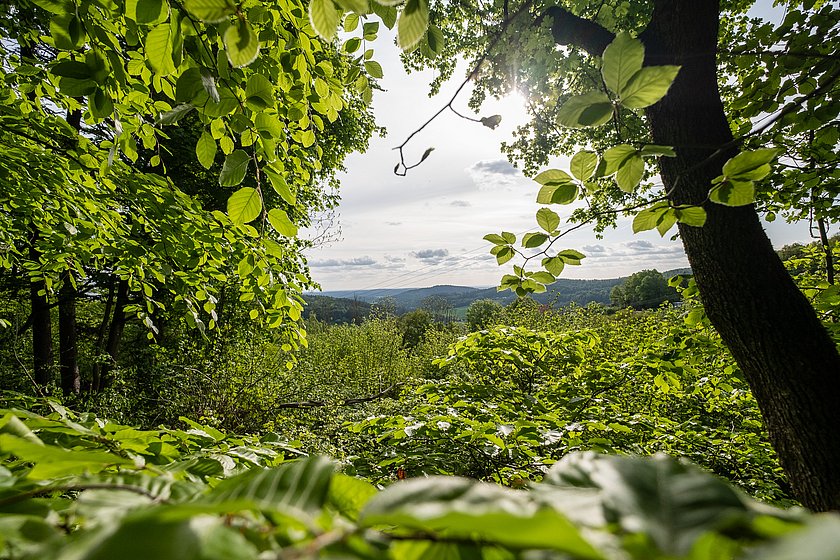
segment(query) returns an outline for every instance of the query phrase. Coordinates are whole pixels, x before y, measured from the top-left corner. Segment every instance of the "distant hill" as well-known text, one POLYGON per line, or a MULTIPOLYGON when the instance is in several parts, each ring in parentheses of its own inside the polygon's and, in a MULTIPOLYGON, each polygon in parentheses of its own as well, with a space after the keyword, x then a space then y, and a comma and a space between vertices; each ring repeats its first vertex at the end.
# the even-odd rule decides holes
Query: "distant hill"
POLYGON ((309 318, 313 316, 326 323, 337 324, 358 322, 370 315, 371 303, 359 300, 333 297, 309 293, 304 295, 306 303, 303 313, 303 318, 309 318))
MULTIPOLYGON (((354 319, 359 319, 369 314, 371 305, 387 298, 393 299, 399 314, 418 308, 426 297, 439 296, 447 300, 456 310, 465 308, 475 301, 482 299, 492 299, 504 305, 511 303, 517 298, 511 291, 498 292, 495 287, 482 288, 448 285, 439 285, 425 288, 411 288, 329 291, 303 294, 308 304, 304 317, 315 313, 318 318, 330 322, 350 322, 354 319)), ((583 306, 591 302, 595 302, 606 305, 610 304, 610 292, 613 287, 624 282, 627 277, 590 280, 560 278, 545 293, 532 295, 533 299, 542 304, 560 307, 573 303, 583 306)), ((681 268, 662 272, 667 279, 680 274, 691 274, 691 268, 681 268)))

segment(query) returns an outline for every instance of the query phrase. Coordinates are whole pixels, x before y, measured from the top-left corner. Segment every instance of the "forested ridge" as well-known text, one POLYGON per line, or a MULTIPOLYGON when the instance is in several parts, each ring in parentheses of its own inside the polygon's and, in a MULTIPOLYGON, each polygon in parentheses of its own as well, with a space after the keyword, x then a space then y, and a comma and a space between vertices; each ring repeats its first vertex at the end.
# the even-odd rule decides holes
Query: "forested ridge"
POLYGON ((836 225, 840 8, 833 1, 784 1, 776 24, 751 16, 752 1, 446 2, 423 0, 18 0, 0 5, 0 558, 356 559, 837 559, 840 548, 840 431, 840 373, 836 225), (366 149, 377 128, 374 98, 383 74, 377 52, 399 47, 409 69, 434 68, 433 92, 465 61, 470 69, 452 98, 394 149, 395 176, 423 173, 432 149, 412 160, 429 124, 449 109, 464 118, 462 125, 496 128, 505 115, 481 115, 481 101, 516 90, 527 99, 531 119, 502 148, 534 180, 535 228, 527 233, 489 232, 483 239, 501 269, 498 291, 449 286, 368 294, 373 301, 324 299, 307 265, 306 250, 323 239, 340 201, 339 178, 347 154, 366 149), (674 274, 645 269, 613 281, 565 280, 562 273, 587 258, 565 236, 585 226, 604 236, 625 215, 636 232, 651 230, 681 239, 692 268, 674 274), (761 220, 809 220, 814 241, 773 250, 761 220), (468 85, 473 118, 452 106, 468 85), (376 40, 384 28, 395 29, 397 47, 376 40), (545 168, 557 156, 568 156, 568 168, 545 168))

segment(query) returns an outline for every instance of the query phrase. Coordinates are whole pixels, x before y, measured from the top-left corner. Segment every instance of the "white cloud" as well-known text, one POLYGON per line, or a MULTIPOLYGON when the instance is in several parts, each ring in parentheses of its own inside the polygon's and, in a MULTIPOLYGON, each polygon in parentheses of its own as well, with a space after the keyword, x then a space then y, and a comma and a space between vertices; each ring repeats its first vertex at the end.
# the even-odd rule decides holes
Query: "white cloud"
POLYGON ((466 168, 466 171, 476 185, 481 190, 493 190, 493 189, 510 187, 522 183, 524 178, 521 171, 512 166, 506 159, 497 159, 495 160, 484 160, 478 161, 466 168))
POLYGON ((331 259, 310 261, 308 265, 312 268, 326 268, 343 267, 370 266, 378 264, 376 260, 368 256, 364 256, 350 259, 331 259))

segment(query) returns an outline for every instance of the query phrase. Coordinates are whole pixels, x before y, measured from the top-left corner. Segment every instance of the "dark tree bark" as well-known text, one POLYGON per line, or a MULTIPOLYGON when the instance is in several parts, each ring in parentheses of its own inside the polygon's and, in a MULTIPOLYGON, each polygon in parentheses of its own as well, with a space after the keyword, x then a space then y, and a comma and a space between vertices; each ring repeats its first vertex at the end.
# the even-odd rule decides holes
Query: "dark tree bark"
POLYGON ((70 394, 78 394, 80 390, 80 377, 78 361, 76 310, 77 291, 70 278, 70 273, 66 272, 62 278, 62 285, 59 292, 59 367, 61 383, 61 387, 65 395, 70 394))
MULTIPOLYGON (((840 456, 840 355, 807 300, 796 287, 768 240, 753 206, 732 208, 706 202, 707 220, 705 227, 678 226, 706 312, 742 370, 759 405, 769 436, 789 479, 795 497, 813 511, 840 509, 840 478, 835 474, 840 456)), ((721 173, 722 163, 739 152, 736 147, 716 153, 718 147, 734 144, 717 85, 716 53, 720 10, 717 0, 678 1, 654 0, 654 11, 649 26, 641 37, 646 47, 646 64, 678 64, 683 67, 665 99, 646 110, 653 143, 676 146, 678 157, 660 159, 661 179, 674 204, 701 204, 706 200, 711 180, 721 173)), ((600 37, 600 42, 576 43, 572 40, 583 32, 579 29, 565 37, 562 28, 555 28, 555 39, 562 38, 599 56, 606 44, 603 33, 585 33, 585 37, 600 37)))
POLYGON ((108 361, 103 365, 102 369, 100 387, 102 389, 107 388, 112 383, 113 379, 111 371, 116 364, 118 358, 121 339, 126 321, 126 317, 124 309, 128 303, 128 282, 120 279, 117 291, 117 295, 107 341, 106 348, 106 352, 108 356, 108 361))
MULTIPOLYGON (((31 322, 32 326, 32 344, 34 379, 37 384, 45 385, 52 380, 53 352, 51 310, 46 293, 46 286, 43 280, 30 281, 31 322)), ((34 246, 38 234, 33 234, 32 241, 29 251, 29 258, 36 263, 40 258, 40 254, 34 246)))
POLYGON ((103 364, 102 357, 105 352, 105 338, 111 318, 114 301, 116 282, 116 277, 111 275, 109 284, 105 307, 97 334, 96 344, 95 342, 96 359, 92 371, 90 391, 97 392, 101 389, 101 377, 103 364))
POLYGON ((33 345, 33 365, 35 382, 41 385, 45 385, 51 381, 52 377, 53 356, 52 339, 52 329, 50 307, 46 296, 39 293, 45 290, 44 282, 40 280, 31 283, 30 291, 32 311, 33 345))

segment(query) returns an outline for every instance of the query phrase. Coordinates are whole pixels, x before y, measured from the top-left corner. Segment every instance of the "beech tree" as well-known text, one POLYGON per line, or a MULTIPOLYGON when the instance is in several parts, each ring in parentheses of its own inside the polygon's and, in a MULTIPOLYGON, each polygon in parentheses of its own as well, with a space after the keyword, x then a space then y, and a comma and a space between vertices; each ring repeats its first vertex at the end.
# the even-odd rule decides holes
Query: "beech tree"
MULTIPOLYGON (((284 245, 262 233, 269 225, 279 236, 292 237, 297 230, 283 207, 267 209, 261 191, 269 183, 287 204, 294 204, 295 186, 311 181, 323 152, 318 140, 326 122, 337 121, 348 87, 369 101, 370 81, 383 73, 365 42, 376 37, 380 22, 397 28, 397 40, 414 66, 434 61, 442 71, 434 86, 450 76, 459 57, 470 60, 476 108, 485 95, 517 89, 527 96, 535 118, 507 148, 533 174, 554 154, 573 154, 570 173, 550 169, 537 175, 540 204, 588 202, 573 214, 575 225, 564 228, 556 212, 545 207, 536 215, 540 229, 519 239, 507 232, 488 236, 500 265, 519 255, 525 259, 501 283, 520 293, 543 290, 568 265, 578 264, 585 255, 553 247, 567 232, 588 223, 600 231, 623 213, 633 213, 635 230, 657 229, 663 236, 677 225, 709 318, 736 358, 759 403, 770 436, 797 497, 815 511, 840 508, 840 481, 833 471, 840 458, 840 358, 834 343, 780 262, 760 224, 758 210, 811 212, 827 226, 833 218, 837 186, 837 43, 839 10, 828 2, 790 0, 782 24, 775 27, 745 17, 753 2, 704 0, 692 2, 605 0, 596 4, 577 0, 555 3, 501 0, 489 3, 407 1, 313 0, 307 8, 295 1, 169 0, 32 0, 50 14, 51 47, 59 54, 44 67, 18 56, 4 60, 5 79, 0 94, 4 134, 28 141, 12 158, 13 187, 32 181, 27 152, 37 149, 41 167, 61 175, 50 185, 70 185, 79 196, 62 186, 33 202, 26 187, 18 190, 51 236, 33 236, 25 219, 4 239, 4 267, 26 266, 33 283, 46 282, 38 294, 52 290, 63 274, 81 275, 78 258, 68 259, 59 228, 119 223, 117 206, 92 206, 81 223, 73 200, 99 200, 125 183, 154 200, 168 189, 128 170, 117 156, 136 157, 138 139, 154 150, 161 125, 196 110, 206 128, 195 148, 199 161, 208 164, 219 148, 225 155, 219 183, 236 188, 253 172, 258 187, 240 187, 228 200, 228 214, 205 216, 210 228, 191 228, 174 236, 187 247, 159 242, 161 253, 174 249, 189 263, 204 231, 200 275, 175 276, 184 286, 179 299, 194 321, 212 319, 211 286, 201 275, 225 274, 214 266, 230 254, 218 242, 233 243, 243 295, 266 310, 269 324, 288 327, 292 344, 299 340, 299 273, 283 272, 284 245), (112 128, 111 143, 95 144, 51 114, 56 105, 69 114, 84 107, 84 120, 112 128), (318 57, 326 47, 308 34, 309 24, 328 42, 343 25, 341 65, 318 57), (37 237, 36 250, 67 264, 45 275, 45 258, 26 253, 37 237), (529 270, 535 259, 545 270, 529 270)), ((124 268, 122 274, 139 293, 154 292, 145 272, 167 279, 167 267, 124 268)), ((117 244, 70 233, 79 253, 94 258, 117 244)), ((137 312, 153 326, 154 299, 148 296, 137 312)), ((407 161, 402 143, 395 172, 403 175, 418 164, 407 161)), ((493 129, 499 116, 475 119, 493 129)), ((4 212, 11 212, 17 198, 5 198, 4 212)), ((118 228, 105 228, 104 236, 121 235, 118 228)), ((171 204, 190 206, 168 193, 171 204)), ((130 225, 150 223, 141 216, 130 225)))
MULTIPOLYGON (((781 25, 775 26, 745 15, 755 2, 581 1, 555 3, 502 1, 484 4, 431 2, 428 13, 423 2, 407 2, 402 16, 420 14, 431 22, 415 53, 408 57, 409 66, 436 65, 441 71, 432 89, 451 76, 460 56, 472 62, 468 78, 477 84, 470 103, 477 109, 484 97, 517 90, 526 96, 534 118, 505 149, 535 174, 551 155, 572 154, 570 174, 558 169, 544 170, 534 178, 541 185, 536 202, 547 205, 586 201, 572 216, 573 225, 564 228, 557 213, 546 207, 536 213, 539 229, 518 239, 508 231, 486 236, 500 265, 520 256, 524 262, 502 278, 501 286, 521 294, 543 291, 568 264, 579 264, 584 255, 573 249, 556 250, 555 243, 569 232, 589 223, 600 232, 622 214, 632 214, 634 231, 657 229, 663 237, 676 225, 693 270, 707 315, 739 364, 761 408, 767 430, 798 499, 813 510, 840 509, 840 483, 833 471, 840 457, 840 435, 832 428, 840 423, 840 354, 814 311, 782 265, 760 223, 759 211, 796 218, 809 213, 824 231, 836 216, 835 203, 838 190, 837 97, 840 62, 836 54, 839 11, 829 2, 789 0, 781 25), (537 261, 544 270, 528 270, 537 261)), ((401 175, 420 164, 406 161, 403 142, 395 172, 401 175)), ((493 129, 499 115, 474 120, 493 129)), ((310 7, 332 5, 331 0, 317 0, 310 7)))
POLYGON ((541 231, 524 235, 520 246, 510 233, 488 235, 500 265, 520 254, 526 262, 502 279, 502 286, 522 292, 542 290, 569 263, 579 262, 580 255, 552 247, 566 232, 588 222, 600 231, 622 213, 634 214, 634 230, 657 229, 664 236, 675 225, 691 264, 707 315, 738 362, 760 406, 769 435, 798 499, 809 508, 820 510, 840 508, 840 482, 833 471, 840 457, 840 436, 834 428, 840 423, 840 360, 836 346, 776 255, 759 221, 760 208, 798 213, 809 207, 823 220, 831 220, 837 192, 837 97, 840 62, 836 56, 838 12, 831 3, 786 1, 782 24, 775 26, 745 16, 753 2, 674 2, 656 0, 645 2, 493 3, 471 11, 459 4, 433 4, 431 19, 442 31, 444 48, 440 66, 451 73, 456 52, 472 58, 478 87, 472 101, 476 107, 486 94, 500 94, 514 88, 526 95, 535 118, 506 149, 533 173, 553 154, 572 154, 578 146, 586 147, 571 159, 571 176, 560 170, 543 171, 535 179, 541 185, 538 203, 568 203, 583 199, 589 203, 572 215, 576 225, 563 228, 556 213, 546 207, 536 214, 541 231), (762 184, 777 160, 777 167, 788 168, 762 184), (804 152, 810 170, 797 167, 804 152), (805 172, 810 179, 806 187, 796 182, 805 172), (528 271, 535 259, 546 270, 528 271))

